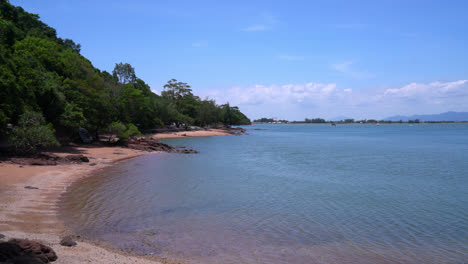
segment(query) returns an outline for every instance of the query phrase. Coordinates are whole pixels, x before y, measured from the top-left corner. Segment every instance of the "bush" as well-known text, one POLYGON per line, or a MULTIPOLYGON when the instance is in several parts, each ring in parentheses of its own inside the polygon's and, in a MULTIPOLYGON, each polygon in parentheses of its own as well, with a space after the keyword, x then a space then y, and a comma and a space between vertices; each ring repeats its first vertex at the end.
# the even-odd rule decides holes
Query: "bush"
POLYGON ((109 143, 113 139, 115 134, 119 139, 119 141, 126 141, 131 137, 136 137, 141 136, 141 134, 137 127, 133 124, 131 123, 127 124, 127 126, 120 122, 121 121, 117 121, 115 122, 114 122, 108 127, 107 132, 111 134, 109 138, 109 143))
POLYGON ((27 154, 36 152, 39 148, 46 148, 58 146, 60 145, 54 135, 55 131, 51 124, 46 124, 45 120, 41 113, 27 111, 21 115, 17 126, 13 128, 9 138, 9 142, 17 153, 27 154))
POLYGON ((119 121, 114 121, 116 122, 112 122, 107 129, 106 132, 110 134, 109 138, 109 142, 113 141, 114 137, 114 136, 118 136, 120 139, 119 135, 121 135, 127 128, 124 124, 119 121))
POLYGON ((127 141, 129 137, 130 138, 133 137, 137 137, 141 136, 141 134, 137 127, 134 124, 130 123, 127 125, 127 129, 122 133, 118 135, 119 139, 119 140, 123 141, 127 141))

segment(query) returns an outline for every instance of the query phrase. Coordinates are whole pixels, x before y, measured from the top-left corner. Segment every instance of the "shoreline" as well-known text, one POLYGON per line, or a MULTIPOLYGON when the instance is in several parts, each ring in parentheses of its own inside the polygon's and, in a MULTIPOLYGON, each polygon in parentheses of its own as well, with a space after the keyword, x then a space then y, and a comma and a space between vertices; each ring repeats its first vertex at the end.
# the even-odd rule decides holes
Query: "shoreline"
POLYGON ((175 139, 179 138, 196 137, 204 137, 219 136, 223 136, 234 135, 229 130, 223 129, 211 129, 207 130, 187 131, 172 132, 168 132, 153 134, 151 138, 159 140, 162 139, 175 139))
MULTIPOLYGON (((79 146, 60 150, 50 153, 62 157, 67 155, 79 153, 89 157, 89 162, 40 166, 15 164, 10 162, 0 162, 0 234, 5 236, 0 242, 14 238, 34 240, 49 246, 57 253, 58 259, 53 263, 123 263, 137 263, 182 264, 183 262, 165 258, 160 258, 153 256, 144 256, 133 254, 117 249, 112 248, 97 241, 88 240, 75 236, 78 245, 74 247, 61 246, 60 241, 64 236, 73 235, 59 216, 59 205, 61 197, 72 184, 83 178, 92 176, 96 177, 100 170, 126 160, 147 154, 162 153, 157 151, 151 152, 121 147, 91 146, 79 146), (30 186, 38 189, 29 189, 25 186, 30 186)), ((152 135, 154 139, 168 139, 192 137, 204 137, 233 135, 232 131, 228 131, 221 129, 211 129, 204 131, 189 131, 170 133, 163 133, 152 135)))

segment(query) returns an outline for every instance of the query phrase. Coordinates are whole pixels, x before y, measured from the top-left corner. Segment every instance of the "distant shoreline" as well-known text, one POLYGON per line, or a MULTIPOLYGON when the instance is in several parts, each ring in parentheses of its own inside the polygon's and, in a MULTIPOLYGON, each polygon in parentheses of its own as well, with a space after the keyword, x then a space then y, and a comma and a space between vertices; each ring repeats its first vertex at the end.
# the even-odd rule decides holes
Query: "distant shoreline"
POLYGON ((328 125, 332 124, 349 125, 355 124, 359 125, 363 125, 384 124, 468 124, 468 121, 430 121, 410 122, 386 121, 381 121, 369 123, 349 122, 343 122, 337 121, 339 122, 326 121, 328 122, 318 123, 294 122, 275 122, 277 123, 269 122, 253 122, 252 125, 307 125, 328 125))

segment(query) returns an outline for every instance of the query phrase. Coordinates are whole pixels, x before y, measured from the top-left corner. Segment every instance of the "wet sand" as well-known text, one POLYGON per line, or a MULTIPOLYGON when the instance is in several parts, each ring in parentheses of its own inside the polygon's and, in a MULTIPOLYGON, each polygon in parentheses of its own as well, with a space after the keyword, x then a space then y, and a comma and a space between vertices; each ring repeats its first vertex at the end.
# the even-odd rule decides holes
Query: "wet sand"
POLYGON ((56 263, 177 263, 169 260, 138 256, 133 256, 120 251, 100 246, 93 242, 77 239, 78 245, 72 248, 61 246, 59 243, 61 238, 66 235, 71 235, 64 225, 57 217, 57 203, 60 197, 71 183, 90 174, 99 175, 99 169, 109 166, 120 160, 135 157, 149 152, 115 147, 77 147, 58 153, 52 153, 57 155, 82 154, 90 159, 89 163, 73 164, 50 166, 33 166, 4 163, 0 163, 0 233, 6 236, 5 240, 12 238, 24 238, 39 241, 53 248, 59 257, 56 263), (33 186, 39 189, 26 189, 25 186, 33 186))

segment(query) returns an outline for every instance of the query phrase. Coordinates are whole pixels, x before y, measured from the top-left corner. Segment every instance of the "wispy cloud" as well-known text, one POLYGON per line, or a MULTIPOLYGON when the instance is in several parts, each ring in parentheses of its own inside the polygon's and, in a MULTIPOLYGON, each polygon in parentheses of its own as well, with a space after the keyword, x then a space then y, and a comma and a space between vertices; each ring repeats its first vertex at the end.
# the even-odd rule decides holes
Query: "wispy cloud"
POLYGON ((293 55, 281 54, 283 55, 278 55, 278 58, 282 60, 289 61, 300 61, 306 59, 302 56, 297 56, 293 55))
POLYGON ((350 61, 343 61, 345 62, 336 63, 331 65, 331 68, 336 71, 340 72, 349 76, 356 79, 364 79, 371 78, 375 77, 375 75, 365 71, 360 71, 353 69, 352 65, 353 67, 354 62, 350 61))

